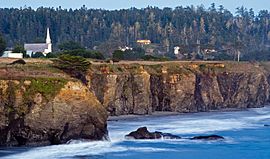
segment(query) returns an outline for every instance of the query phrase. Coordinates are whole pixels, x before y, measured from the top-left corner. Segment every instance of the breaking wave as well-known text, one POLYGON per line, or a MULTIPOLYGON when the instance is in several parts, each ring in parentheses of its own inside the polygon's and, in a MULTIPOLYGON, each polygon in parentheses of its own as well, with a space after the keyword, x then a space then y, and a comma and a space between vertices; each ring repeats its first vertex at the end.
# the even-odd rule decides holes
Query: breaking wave
MULTIPOLYGON (((100 156, 108 154, 118 154, 118 157, 128 155, 124 152, 138 152, 142 153, 149 152, 164 152, 175 151, 172 147, 188 144, 201 144, 201 141, 193 141, 184 139, 176 140, 142 140, 144 141, 136 140, 125 140, 124 136, 130 132, 135 130, 140 127, 147 126, 150 131, 161 131, 187 137, 197 134, 203 134, 218 133, 224 131, 235 131, 243 129, 249 129, 260 128, 264 124, 270 121, 270 110, 269 106, 264 108, 254 109, 250 109, 246 111, 228 112, 219 112, 205 113, 187 114, 171 116, 155 117, 140 117, 135 119, 119 121, 109 121, 108 125, 110 141, 97 141, 93 142, 77 141, 73 141, 68 144, 62 145, 50 146, 34 148, 31 148, 23 152, 18 152, 1 158, 4 159, 41 159, 48 158, 52 159, 61 158, 75 158, 79 156, 100 156), (162 144, 176 145, 170 147, 166 146, 162 147, 162 144)), ((233 144, 237 143, 233 137, 225 136, 226 140, 221 142, 228 144, 233 144)), ((207 142, 206 144, 212 144, 212 142, 207 142)))

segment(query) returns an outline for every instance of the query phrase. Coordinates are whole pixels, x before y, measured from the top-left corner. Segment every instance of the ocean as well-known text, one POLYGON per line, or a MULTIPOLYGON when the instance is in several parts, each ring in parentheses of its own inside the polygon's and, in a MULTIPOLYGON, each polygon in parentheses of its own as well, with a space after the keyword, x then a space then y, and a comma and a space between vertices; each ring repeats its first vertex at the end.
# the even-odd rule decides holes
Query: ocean
POLYGON ((164 116, 145 116, 123 120, 113 121, 109 121, 108 125, 110 141, 98 141, 94 142, 76 141, 72 141, 68 144, 33 148, 0 148, 0 158, 7 159, 270 159, 270 127, 264 125, 270 125, 270 106, 262 108, 250 109, 242 111, 226 112, 209 112, 189 114, 184 114, 164 116), (173 140, 160 139, 156 140, 126 140, 124 136, 142 126, 147 126, 150 131, 160 131, 165 133, 169 133, 183 137, 183 139, 173 140), (199 141, 184 139, 199 135, 210 135, 213 134, 223 136, 226 140, 212 141, 199 141))

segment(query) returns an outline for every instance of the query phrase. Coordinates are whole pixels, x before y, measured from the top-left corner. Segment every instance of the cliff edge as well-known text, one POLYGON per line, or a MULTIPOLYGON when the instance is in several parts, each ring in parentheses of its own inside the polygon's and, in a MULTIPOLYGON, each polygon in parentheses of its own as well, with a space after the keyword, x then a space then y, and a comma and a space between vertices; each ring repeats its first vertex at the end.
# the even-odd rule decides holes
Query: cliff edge
POLYGON ((66 143, 66 142, 73 139, 79 139, 100 140, 107 137, 107 127, 106 123, 107 117, 107 112, 91 91, 83 84, 79 81, 71 78, 59 70, 55 70, 47 65, 35 65, 30 64, 23 66, 5 66, 0 69, 1 76, 0 81, 0 146, 21 146, 23 145, 34 146, 66 143))
POLYGON ((92 70, 88 76, 88 86, 94 93, 107 110, 112 116, 116 115, 139 114, 137 115, 150 114, 155 111, 167 111, 185 113, 229 109, 241 109, 257 107, 261 107, 269 102, 270 85, 269 84, 270 79, 269 72, 269 63, 254 63, 244 62, 240 63, 232 62, 164 62, 166 63, 138 64, 102 64, 92 66, 92 70))
POLYGON ((62 71, 55 68, 49 60, 43 61, 42 60, 34 62, 29 60, 26 65, 14 65, 0 64, 0 146, 29 145, 38 145, 61 144, 73 139, 79 139, 100 140, 107 137, 107 114, 113 116, 134 114, 138 115, 151 114, 156 111, 164 111, 185 113, 232 109, 241 109, 261 107, 270 102, 270 63, 230 62, 140 62, 122 62, 114 64, 92 62, 92 64, 85 75, 83 82, 70 76, 62 71))

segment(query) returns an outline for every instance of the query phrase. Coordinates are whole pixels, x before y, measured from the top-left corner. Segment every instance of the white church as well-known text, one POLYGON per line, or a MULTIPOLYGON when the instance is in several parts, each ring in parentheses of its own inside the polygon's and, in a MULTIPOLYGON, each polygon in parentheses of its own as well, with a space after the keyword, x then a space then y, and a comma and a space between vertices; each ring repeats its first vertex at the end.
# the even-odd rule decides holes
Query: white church
POLYGON ((27 54, 31 57, 34 54, 38 52, 44 53, 43 54, 45 57, 47 54, 52 52, 52 45, 50 36, 50 32, 49 28, 47 28, 47 32, 46 43, 34 43, 24 44, 24 49, 25 49, 27 54))

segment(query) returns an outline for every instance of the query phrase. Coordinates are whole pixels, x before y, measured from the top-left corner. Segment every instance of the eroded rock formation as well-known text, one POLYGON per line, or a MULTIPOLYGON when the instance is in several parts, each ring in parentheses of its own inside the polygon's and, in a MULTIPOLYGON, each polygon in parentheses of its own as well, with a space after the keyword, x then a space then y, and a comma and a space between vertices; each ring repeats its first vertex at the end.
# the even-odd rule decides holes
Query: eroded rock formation
POLYGON ((95 94, 111 115, 142 114, 150 114, 155 111, 169 111, 185 113, 227 109, 241 109, 255 107, 260 107, 269 102, 269 97, 270 87, 269 83, 270 79, 263 67, 256 66, 251 64, 235 64, 230 68, 226 68, 228 64, 196 64, 180 65, 182 64, 168 65, 165 64, 157 66, 151 66, 147 65, 137 67, 137 72, 124 65, 113 66, 121 70, 121 72, 117 71, 111 71, 108 65, 105 73, 96 71, 92 72, 88 78, 90 82, 88 86, 95 94), (237 67, 251 67, 244 69, 239 71, 237 67), (155 72, 151 71, 154 67, 155 72))
POLYGON ((33 79, 29 80, 0 80, 0 146, 27 145, 44 145, 64 143, 72 139, 79 139, 100 140, 107 135, 106 121, 107 119, 107 112, 97 99, 81 82, 71 81, 63 81, 55 79, 33 79))

